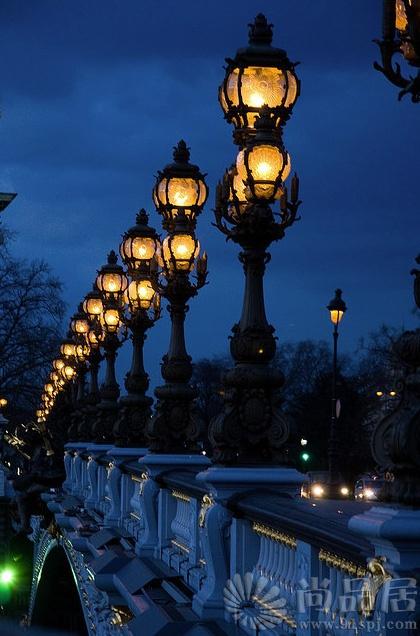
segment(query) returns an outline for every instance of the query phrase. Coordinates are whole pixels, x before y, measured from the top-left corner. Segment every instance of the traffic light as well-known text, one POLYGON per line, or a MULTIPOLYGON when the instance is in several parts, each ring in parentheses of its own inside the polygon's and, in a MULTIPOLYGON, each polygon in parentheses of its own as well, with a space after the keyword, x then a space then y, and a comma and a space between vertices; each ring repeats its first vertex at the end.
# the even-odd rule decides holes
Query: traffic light
POLYGON ((3 606, 11 602, 14 586, 16 579, 16 574, 13 568, 5 566, 0 570, 0 604, 3 606))
POLYGON ((10 568, 6 568, 1 571, 0 572, 0 583, 6 586, 11 584, 14 580, 14 573, 12 569, 10 568))
POLYGON ((310 459, 310 454, 307 452, 302 452, 300 455, 301 460, 305 463, 307 463, 310 459))

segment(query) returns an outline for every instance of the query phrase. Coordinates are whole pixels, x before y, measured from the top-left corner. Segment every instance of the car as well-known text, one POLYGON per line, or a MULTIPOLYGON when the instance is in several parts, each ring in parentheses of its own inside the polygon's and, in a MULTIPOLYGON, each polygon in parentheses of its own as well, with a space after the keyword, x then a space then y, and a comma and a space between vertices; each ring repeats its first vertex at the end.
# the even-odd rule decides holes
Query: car
MULTIPOLYGON (((307 473, 308 481, 301 487, 301 496, 305 498, 317 498, 317 499, 329 496, 329 484, 328 486, 329 475, 329 471, 311 471, 307 473)), ((343 482, 339 488, 339 492, 337 496, 341 498, 348 498, 351 494, 351 488, 343 482)))
POLYGON ((368 476, 363 476, 356 481, 354 491, 354 495, 355 499, 360 500, 369 500, 374 501, 378 500, 380 490, 384 487, 384 480, 380 476, 374 475, 366 475, 368 476))

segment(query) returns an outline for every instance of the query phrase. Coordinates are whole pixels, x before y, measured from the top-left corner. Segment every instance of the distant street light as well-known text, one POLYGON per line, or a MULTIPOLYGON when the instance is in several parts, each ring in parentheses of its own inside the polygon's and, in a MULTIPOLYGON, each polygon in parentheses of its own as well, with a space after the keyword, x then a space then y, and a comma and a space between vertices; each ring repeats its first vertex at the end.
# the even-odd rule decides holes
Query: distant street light
POLYGON ((341 289, 337 289, 333 298, 327 307, 330 313, 330 319, 334 326, 333 331, 333 365, 331 415, 330 432, 328 451, 329 463, 329 480, 330 492, 338 488, 338 484, 340 479, 339 462, 339 438, 337 426, 337 420, 339 416, 338 407, 338 402, 336 393, 337 371, 337 366, 338 326, 344 315, 347 309, 346 305, 342 298, 342 293, 341 289))
POLYGON ((302 446, 306 446, 308 442, 308 440, 303 438, 302 438, 300 442, 302 446))
POLYGON ((413 102, 418 103, 420 99, 420 73, 419 69, 413 78, 410 74, 407 78, 402 74, 400 65, 392 60, 397 53, 403 57, 409 66, 420 69, 420 0, 384 0, 383 17, 383 35, 382 40, 375 40, 381 49, 382 66, 375 62, 374 67, 385 75, 388 80, 396 86, 400 88, 399 99, 409 93, 413 102))

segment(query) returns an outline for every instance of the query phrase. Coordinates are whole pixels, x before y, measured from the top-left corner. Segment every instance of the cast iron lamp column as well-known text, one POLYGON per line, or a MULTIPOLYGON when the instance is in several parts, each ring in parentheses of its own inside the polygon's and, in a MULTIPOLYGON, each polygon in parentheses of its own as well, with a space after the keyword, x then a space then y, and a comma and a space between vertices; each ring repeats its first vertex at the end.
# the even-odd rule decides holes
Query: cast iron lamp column
POLYGON ((333 361, 332 384, 331 412, 330 431, 328 447, 329 471, 329 481, 330 495, 337 495, 339 491, 340 472, 339 465, 340 454, 339 453, 339 435, 337 427, 337 422, 339 415, 337 412, 337 394, 336 390, 337 382, 337 361, 338 339, 339 334, 338 327, 347 309, 346 305, 342 298, 342 290, 338 288, 335 292, 335 296, 331 301, 327 307, 330 313, 330 319, 334 326, 333 331, 333 361))
POLYGON ((118 412, 118 401, 120 390, 116 379, 115 366, 117 352, 122 343, 118 337, 118 332, 122 324, 123 294, 129 284, 122 267, 117 264, 118 259, 115 252, 111 251, 108 256, 108 262, 99 271, 96 280, 97 289, 101 292, 103 307, 101 318, 104 334, 102 346, 106 363, 105 379, 100 389, 100 401, 97 406, 99 414, 93 426, 94 439, 99 443, 113 441, 113 429, 118 412))
POLYGON ((412 102, 416 103, 420 102, 420 70, 416 70, 416 75, 407 77, 403 75, 399 64, 393 61, 394 55, 400 54, 411 67, 420 69, 420 0, 383 0, 383 40, 376 40, 381 52, 382 64, 374 63, 375 69, 383 73, 390 82, 401 89, 398 99, 407 94, 411 95, 412 102))
POLYGON ((143 208, 136 217, 136 224, 124 234, 120 247, 121 258, 127 267, 130 282, 125 295, 128 308, 128 315, 125 319, 125 324, 131 332, 132 348, 132 360, 131 367, 125 378, 126 396, 121 397, 119 416, 114 427, 114 434, 118 445, 126 447, 131 446, 142 447, 146 444, 145 431, 146 425, 151 416, 152 398, 146 395, 149 385, 149 377, 144 368, 143 351, 146 334, 160 316, 160 297, 157 291, 157 256, 160 250, 159 238, 155 230, 148 225, 148 215, 143 208))
POLYGON ((207 198, 207 187, 204 180, 204 176, 197 167, 189 163, 190 154, 184 140, 174 150, 174 162, 158 174, 153 196, 158 211, 163 217, 162 225, 168 233, 163 242, 162 251, 162 262, 165 281, 159 288, 161 295, 169 301, 168 309, 171 320, 171 336, 168 352, 163 358, 161 373, 166 385, 157 388, 154 393, 158 399, 153 417, 148 427, 149 448, 153 453, 185 453, 198 451, 197 440, 201 432, 203 425, 194 402, 198 392, 189 384, 192 374, 192 364, 185 345, 184 323, 189 301, 205 283, 207 274, 207 258, 205 252, 201 257, 199 243, 195 235, 196 218, 201 212, 207 198), (190 274, 196 269, 196 284, 191 283, 190 274))
POLYGON ((245 291, 240 321, 233 327, 230 348, 236 367, 227 372, 224 378, 225 409, 211 422, 209 435, 214 451, 215 462, 227 465, 238 464, 245 465, 277 463, 283 459, 283 446, 288 436, 288 423, 281 411, 281 387, 284 381, 282 372, 270 366, 276 351, 274 328, 268 323, 265 312, 263 282, 265 267, 271 257, 267 250, 271 243, 284 237, 286 229, 295 222, 300 202, 298 196, 298 179, 295 175, 292 180, 290 201, 284 182, 290 173, 291 163, 282 141, 282 127, 288 119, 299 94, 299 81, 285 51, 272 47, 272 27, 261 13, 250 26, 248 47, 238 51, 234 59, 227 59, 226 76, 218 94, 227 122, 235 124, 234 140, 240 147, 236 161, 226 173, 217 190, 215 216, 218 229, 241 248, 239 259, 243 264, 245 276, 245 291), (272 204, 280 202, 278 214, 273 212, 272 204))
POLYGON ((88 392, 85 399, 86 405, 86 417, 79 427, 79 438, 88 441, 94 441, 93 428, 93 423, 98 415, 97 405, 100 401, 100 395, 98 377, 100 364, 103 358, 100 350, 100 346, 104 338, 104 331, 101 322, 101 318, 103 311, 103 306, 101 294, 98 289, 95 282, 92 289, 85 297, 83 304, 83 310, 88 320, 89 328, 85 336, 87 344, 89 345, 90 351, 88 358, 89 376, 89 381, 88 392))

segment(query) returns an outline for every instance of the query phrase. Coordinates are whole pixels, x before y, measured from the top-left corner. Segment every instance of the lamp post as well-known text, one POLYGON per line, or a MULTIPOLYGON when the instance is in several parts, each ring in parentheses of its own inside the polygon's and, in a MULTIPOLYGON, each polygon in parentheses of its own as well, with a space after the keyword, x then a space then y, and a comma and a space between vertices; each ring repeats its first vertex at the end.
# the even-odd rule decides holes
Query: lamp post
POLYGON ((80 303, 78 310, 72 317, 70 323, 70 332, 75 346, 73 360, 76 373, 76 384, 73 413, 71 417, 71 425, 69 431, 69 439, 83 439, 79 436, 84 433, 84 421, 86 417, 85 406, 85 392, 87 368, 87 360, 90 353, 90 347, 85 337, 89 331, 89 323, 88 318, 83 309, 83 304, 80 303))
POLYGON ((88 390, 85 400, 85 416, 79 425, 78 434, 80 440, 93 441, 93 432, 92 425, 98 414, 97 405, 100 400, 100 395, 98 377, 100 364, 103 358, 100 350, 100 346, 104 337, 104 333, 101 322, 101 318, 103 311, 103 306, 101 294, 98 289, 95 282, 92 289, 85 297, 83 304, 83 310, 87 318, 89 327, 85 334, 85 338, 90 350, 88 356, 89 382, 88 390))
POLYGON ((157 291, 157 259, 160 249, 159 238, 155 230, 148 225, 148 215, 143 208, 136 217, 136 224, 124 234, 120 247, 120 255, 127 268, 130 282, 125 295, 128 314, 125 319, 125 323, 131 332, 132 348, 132 358, 131 367, 125 378, 125 387, 128 394, 120 399, 119 417, 114 426, 114 434, 119 446, 134 446, 141 447, 145 445, 145 429, 151 413, 152 398, 146 395, 149 384, 149 377, 144 368, 143 350, 146 334, 160 316, 160 297, 157 291))
POLYGON ((104 334, 102 346, 106 363, 105 379, 100 388, 100 401, 97 406, 98 415, 93 425, 93 432, 95 439, 98 443, 113 441, 113 430, 118 410, 118 400, 120 392, 115 373, 115 365, 118 348, 122 345, 117 335, 122 323, 123 294, 128 285, 128 280, 122 267, 118 264, 117 254, 112 250, 108 256, 107 263, 97 272, 96 285, 101 295, 103 310, 100 318, 104 334))
POLYGON ((382 40, 375 40, 380 48, 382 65, 374 63, 375 69, 383 73, 388 80, 396 86, 400 88, 399 99, 410 93, 412 102, 416 103, 420 102, 420 70, 417 70, 415 76, 404 77, 400 65, 393 61, 394 55, 399 54, 403 57, 407 64, 415 69, 420 69, 420 0, 383 0, 383 35, 382 40))
POLYGON ((190 154, 184 141, 180 141, 174 149, 174 162, 158 173, 153 193, 153 197, 157 210, 162 216, 162 227, 168 231, 162 246, 162 262, 164 282, 159 287, 160 295, 167 299, 171 323, 171 334, 168 352, 163 358, 161 372, 166 384, 155 389, 157 402, 154 415, 148 426, 149 449, 154 453, 184 453, 197 450, 196 441, 199 436, 202 424, 194 403, 197 392, 189 383, 192 375, 191 359, 186 350, 184 327, 185 317, 188 310, 188 302, 205 283, 207 274, 207 257, 205 253, 200 257, 200 246, 195 234, 196 218, 201 212, 207 198, 207 188, 203 175, 198 168, 189 162, 190 154), (196 275, 196 282, 192 284, 190 276, 195 269, 196 275))
POLYGON ((337 408, 337 397, 336 393, 337 377, 337 369, 338 331, 338 327, 347 309, 346 305, 342 298, 342 289, 336 289, 334 298, 330 302, 327 307, 330 314, 330 318, 333 325, 333 362, 332 385, 331 412, 330 432, 328 448, 329 468, 329 485, 331 493, 338 487, 340 474, 339 469, 339 438, 337 426, 337 422, 339 415, 337 408))
POLYGON ((283 446, 288 436, 288 423, 281 410, 281 390, 284 380, 281 372, 271 366, 276 350, 274 328, 268 322, 265 311, 263 281, 266 265, 271 258, 267 250, 271 243, 284 238, 286 229, 296 221, 299 204, 297 175, 292 178, 290 200, 284 182, 291 171, 291 161, 282 141, 282 127, 290 116, 299 92, 299 81, 285 51, 272 46, 272 27, 260 13, 249 27, 249 47, 240 49, 233 60, 227 59, 226 75, 219 92, 219 99, 227 120, 234 125, 234 141, 240 146, 236 161, 227 171, 217 189, 215 216, 218 229, 241 248, 239 259, 243 266, 245 275, 245 289, 241 318, 231 331, 230 350, 236 366, 224 376, 225 410, 211 422, 209 433, 216 463, 245 465, 279 463, 283 458, 283 446), (274 213, 273 205, 279 206, 279 211, 274 213))

